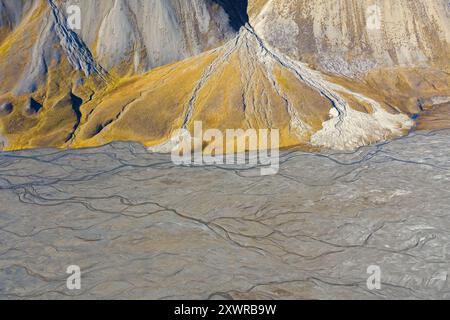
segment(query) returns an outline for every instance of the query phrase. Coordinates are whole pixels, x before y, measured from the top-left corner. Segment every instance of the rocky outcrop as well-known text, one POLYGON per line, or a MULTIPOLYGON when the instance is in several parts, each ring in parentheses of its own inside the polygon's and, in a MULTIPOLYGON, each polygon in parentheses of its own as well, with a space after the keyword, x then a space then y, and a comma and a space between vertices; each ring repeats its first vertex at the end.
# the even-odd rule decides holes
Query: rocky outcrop
POLYGON ((13 110, 13 104, 9 102, 5 102, 5 103, 0 104, 0 116, 4 116, 10 114, 13 110))
POLYGON ((19 25, 24 17, 35 5, 38 0, 0 0, 0 42, 13 30, 19 25))
MULTIPOLYGON (((222 8, 212 1, 198 0, 187 1, 183 0, 145 0, 127 1, 123 0, 101 1, 82 0, 78 2, 83 19, 81 29, 77 31, 81 37, 97 55, 98 61, 108 70, 125 65, 131 67, 133 72, 145 72, 152 68, 190 57, 221 44, 225 40, 232 36, 233 30, 229 23, 229 18, 222 8)), ((72 4, 72 1, 62 1, 62 7, 72 4)))
MULTIPOLYGON (((301 63, 290 58, 269 45, 257 35, 249 24, 241 29, 238 36, 222 47, 197 59, 193 64, 204 65, 202 72, 195 77, 195 85, 190 87, 190 93, 180 96, 184 103, 176 109, 171 109, 171 116, 167 118, 160 117, 157 111, 147 107, 151 100, 158 102, 166 98, 155 93, 151 93, 158 84, 152 82, 150 77, 143 81, 139 94, 130 95, 132 102, 116 121, 111 123, 98 137, 89 137, 100 140, 109 135, 113 135, 128 123, 134 123, 135 128, 129 129, 134 137, 146 132, 149 137, 157 134, 130 119, 137 119, 139 113, 147 113, 149 118, 157 119, 162 123, 167 123, 166 128, 171 128, 171 124, 181 123, 179 128, 193 130, 194 121, 202 121, 206 127, 210 125, 209 117, 214 113, 215 117, 214 124, 221 128, 280 128, 282 140, 286 145, 308 143, 312 146, 339 149, 350 149, 402 135, 412 127, 413 123, 406 114, 398 113, 390 113, 382 102, 338 84, 335 79, 331 79, 301 63), (355 104, 365 105, 367 109, 355 110, 355 104), (222 83, 227 83, 225 92, 219 89, 222 83), (233 73, 233 82, 228 78, 233 73)), ((110 108, 111 101, 116 100, 121 91, 126 89, 122 88, 115 92, 94 110, 90 118, 93 123, 105 121, 101 119, 110 108)), ((156 142, 162 139, 170 140, 171 129, 153 138, 156 142)), ((167 83, 168 88, 163 83, 159 89, 164 93, 173 84, 167 83)), ((80 141, 88 137, 81 132, 80 141)), ((155 146, 154 151, 160 150, 155 146)))

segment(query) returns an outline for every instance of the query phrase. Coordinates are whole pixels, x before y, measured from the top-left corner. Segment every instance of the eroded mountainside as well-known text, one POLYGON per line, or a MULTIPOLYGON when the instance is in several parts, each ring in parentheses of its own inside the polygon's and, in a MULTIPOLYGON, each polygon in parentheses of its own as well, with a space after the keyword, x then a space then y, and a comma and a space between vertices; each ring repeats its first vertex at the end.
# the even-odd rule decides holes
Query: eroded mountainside
POLYGON ((155 148, 165 145, 174 131, 180 128, 192 129, 194 121, 201 120, 206 128, 280 128, 282 146, 324 147, 338 149, 349 149, 403 135, 415 125, 411 117, 425 108, 450 101, 450 10, 448 1, 391 0, 241 0, 160 0, 112 1, 0 0, 0 125, 1 145, 8 150, 46 146, 61 147, 82 147, 100 145, 116 140, 133 140, 155 148), (71 30, 67 24, 66 7, 76 3, 81 9, 81 30, 71 30))
POLYGON ((312 1, 296 0, 280 0, 262 1, 254 0, 255 6, 259 11, 252 21, 257 32, 275 47, 297 59, 314 63, 324 70, 350 76, 357 74, 363 74, 375 68, 401 66, 427 66, 431 63, 448 65, 450 36, 450 6, 448 1, 375 0, 316 0, 312 1))

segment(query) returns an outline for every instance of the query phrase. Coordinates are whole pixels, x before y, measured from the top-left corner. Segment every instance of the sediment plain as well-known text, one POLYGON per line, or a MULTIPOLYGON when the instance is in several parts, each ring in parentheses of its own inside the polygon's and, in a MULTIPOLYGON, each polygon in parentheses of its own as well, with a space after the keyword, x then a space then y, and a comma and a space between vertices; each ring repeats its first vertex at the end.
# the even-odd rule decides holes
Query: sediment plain
POLYGON ((450 195, 449 130, 415 132, 397 140, 361 148, 353 152, 308 153, 295 150, 282 152, 280 172, 276 175, 261 177, 258 168, 223 166, 178 167, 172 164, 170 156, 151 153, 138 144, 116 142, 99 148, 72 150, 46 149, 0 153, 0 299, 177 299, 326 299, 449 299, 450 195), (68 290, 66 285, 68 265, 78 265, 81 269, 81 290, 68 290), (373 264, 381 268, 381 290, 367 289, 367 268, 373 264))

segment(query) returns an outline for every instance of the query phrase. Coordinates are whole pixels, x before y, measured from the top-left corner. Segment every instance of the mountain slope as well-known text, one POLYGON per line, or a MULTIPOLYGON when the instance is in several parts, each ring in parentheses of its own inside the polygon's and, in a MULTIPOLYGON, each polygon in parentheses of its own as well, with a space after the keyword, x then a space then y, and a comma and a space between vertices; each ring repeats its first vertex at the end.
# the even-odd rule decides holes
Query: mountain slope
MULTIPOLYGON (((228 18, 223 9, 212 1, 196 0, 187 1, 183 0, 143 0, 127 1, 123 0, 103 1, 80 0, 76 1, 81 9, 84 25, 79 33, 81 37, 96 54, 98 60, 108 71, 122 63, 132 67, 133 71, 147 71, 152 68, 190 57, 198 54, 217 45, 232 36, 233 31, 228 22, 228 18)), ((74 1, 66 1, 67 4, 74 4, 74 1)))
POLYGON ((280 128, 283 146, 302 144, 308 142, 315 146, 341 149, 352 148, 402 134, 413 125, 411 119, 397 111, 391 112, 375 100, 337 84, 333 78, 325 76, 267 46, 254 32, 250 25, 241 29, 239 35, 224 46, 195 58, 156 70, 143 78, 133 79, 124 83, 105 95, 101 102, 96 102, 86 113, 90 115, 81 126, 80 132, 72 143, 76 146, 98 145, 116 138, 123 140, 137 140, 147 145, 157 145, 165 142, 176 129, 187 128, 192 130, 194 121, 203 121, 205 128, 218 128, 224 130, 228 128, 280 128), (175 81, 171 76, 175 74, 183 76, 175 81), (362 106, 362 110, 356 111, 357 105, 362 106))
POLYGON ((66 1, 35 0, 25 15, 23 3, 12 8, 10 0, 0 0, 4 8, 10 5, 6 15, 2 9, 3 40, 0 44, 0 108, 0 130, 4 147, 9 150, 44 146, 65 147, 83 147, 100 145, 116 140, 138 141, 157 150, 167 149, 173 133, 182 127, 192 130, 194 121, 202 120, 205 128, 280 128, 282 147, 300 145, 306 148, 350 149, 406 134, 415 125, 411 116, 421 112, 425 101, 450 101, 450 33, 448 3, 444 0, 429 2, 399 0, 404 6, 391 5, 389 1, 319 0, 310 1, 258 0, 243 1, 210 0, 92 1, 78 0, 84 20, 82 31, 69 30, 64 17, 66 1))
POLYGON ((268 0, 264 1, 250 0, 258 14, 254 15, 252 22, 258 34, 272 45, 296 59, 316 64, 323 70, 348 76, 363 74, 374 68, 400 66, 427 66, 431 64, 448 65, 448 54, 450 50, 450 4, 444 0, 431 1, 389 0, 315 0, 311 1, 297 0, 268 0))
POLYGON ((0 113, 0 126, 3 144, 12 149, 45 146, 63 146, 72 135, 81 117, 79 107, 126 73, 142 72, 160 64, 184 58, 219 44, 215 42, 225 38, 233 30, 223 9, 217 3, 201 1, 158 0, 134 2, 112 1, 85 1, 71 2, 52 0, 19 1, 11 0, 0 0, 2 40, 0 44, 0 108, 6 105, 13 105, 12 110, 0 113), (66 20, 66 5, 77 3, 82 10, 82 31, 70 30, 66 20), (144 38, 134 38, 134 43, 127 42, 130 34, 115 32, 128 22, 146 29, 144 38), (27 111, 33 100, 36 107, 32 113, 27 111), (125 16, 117 12, 125 7, 129 10, 125 16), (133 60, 127 55, 132 46, 133 60), (98 12, 102 12, 106 15, 99 20, 98 12), (144 22, 154 22, 138 24, 139 19, 144 22), (80 102, 73 103, 73 97, 80 102), (168 33, 177 36, 167 37, 168 33), (145 52, 136 48, 145 48, 145 52), (133 11, 141 13, 140 17, 133 11))

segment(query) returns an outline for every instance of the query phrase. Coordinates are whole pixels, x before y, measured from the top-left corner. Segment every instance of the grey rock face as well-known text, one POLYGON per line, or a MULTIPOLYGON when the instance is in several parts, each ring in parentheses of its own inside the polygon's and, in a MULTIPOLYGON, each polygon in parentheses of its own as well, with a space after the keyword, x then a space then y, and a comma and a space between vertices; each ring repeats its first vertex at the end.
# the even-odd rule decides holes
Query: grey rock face
POLYGON ((21 20, 27 13, 38 1, 34 0, 0 0, 0 27, 7 27, 13 29, 19 24, 21 20))
POLYGON ((238 31, 249 22, 248 12, 248 0, 211 0, 214 2, 218 3, 225 11, 229 17, 230 25, 235 29, 233 30, 238 31))
POLYGON ((13 107, 12 103, 8 102, 5 103, 1 104, 0 105, 0 116, 4 116, 9 114, 13 111, 13 107))
POLYGON ((258 168, 208 167, 177 167, 164 155, 149 154, 143 147, 134 144, 116 143, 97 149, 73 150, 39 150, 0 154, 0 253, 0 298, 76 298, 182 298, 186 299, 205 298, 295 298, 449 299, 450 196, 449 131, 417 134, 391 142, 361 149, 353 153, 315 154, 292 151, 283 153, 279 175, 260 177, 258 168), (66 270, 69 265, 79 265, 82 272, 82 289, 71 291, 66 288, 66 270), (368 290, 368 266, 378 266, 381 271, 381 290, 368 290))
POLYGON ((416 0, 382 0, 378 1, 366 0, 270 0, 265 4, 253 21, 256 31, 274 46, 297 59, 314 59, 324 70, 349 76, 367 72, 376 67, 409 66, 426 66, 438 61, 447 64, 447 58, 450 53, 450 11, 447 0, 422 1, 416 0))

